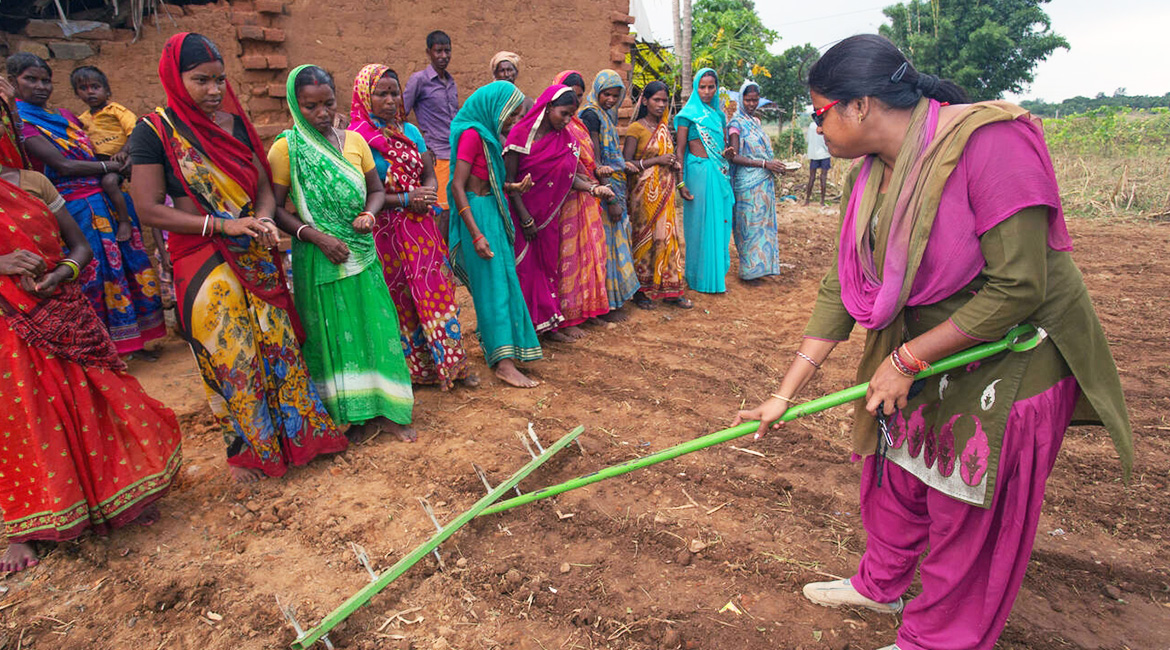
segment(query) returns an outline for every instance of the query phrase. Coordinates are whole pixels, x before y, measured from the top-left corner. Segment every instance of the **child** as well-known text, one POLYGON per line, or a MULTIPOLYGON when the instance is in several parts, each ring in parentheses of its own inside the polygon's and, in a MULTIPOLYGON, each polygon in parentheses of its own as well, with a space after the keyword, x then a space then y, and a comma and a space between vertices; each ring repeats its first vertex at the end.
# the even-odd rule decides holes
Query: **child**
MULTIPOLYGON (((137 116, 123 105, 110 100, 111 92, 107 76, 98 68, 93 66, 80 66, 73 71, 70 79, 74 92, 89 108, 77 115, 93 145, 97 159, 110 162, 111 171, 101 177, 101 187, 115 209, 120 221, 129 222, 129 210, 122 188, 123 179, 130 177, 129 151, 126 147, 129 136, 136 126, 137 116)), ((161 232, 151 228, 152 237, 144 237, 144 243, 153 242, 155 250, 150 251, 160 267, 159 272, 164 284, 164 304, 174 300, 167 300, 169 292, 170 264, 161 232)), ((118 241, 124 240, 120 229, 118 241)))

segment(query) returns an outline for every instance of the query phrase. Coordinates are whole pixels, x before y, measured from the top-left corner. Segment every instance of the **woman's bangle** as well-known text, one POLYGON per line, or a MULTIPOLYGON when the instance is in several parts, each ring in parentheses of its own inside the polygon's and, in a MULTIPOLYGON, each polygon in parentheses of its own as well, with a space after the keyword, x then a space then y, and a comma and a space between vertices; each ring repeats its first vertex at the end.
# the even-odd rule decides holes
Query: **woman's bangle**
POLYGON ((310 224, 302 224, 295 232, 296 239, 300 241, 304 241, 301 236, 301 233, 303 229, 310 227, 310 224))
POLYGON ((759 160, 759 167, 761 168, 765 168, 766 164, 764 160, 759 160))
POLYGON ((520 225, 523 227, 521 228, 527 228, 533 226, 535 222, 533 221, 535 220, 531 219, 526 222, 522 221, 520 225))
POLYGON ((372 219, 376 217, 375 216, 372 212, 368 211, 362 211, 356 216, 359 218, 364 216, 368 216, 372 219))
POLYGON ((481 233, 482 234, 479 234, 473 238, 473 244, 477 243, 481 240, 486 240, 485 236, 481 233))
POLYGON ((645 171, 645 160, 641 158, 638 162, 641 171, 645 171))
POLYGON ((685 186, 685 181, 681 181, 676 185, 677 189, 683 189, 687 186, 685 186))
POLYGON ((899 355, 898 350, 894 350, 889 357, 891 364, 899 374, 907 378, 913 378, 917 373, 914 369, 906 365, 899 355))
POLYGON ((808 355, 798 350, 795 353, 799 358, 803 359, 812 365, 813 365, 816 370, 821 370, 823 362, 819 363, 812 358, 808 355))
POLYGON ((107 174, 109 173, 107 163, 104 161, 99 161, 102 166, 103 170, 103 174, 107 174))
POLYGON ((64 258, 58 263, 57 267, 64 266, 70 270, 71 274, 70 278, 66 281, 71 282, 77 279, 80 274, 80 265, 74 260, 70 258, 64 258))
POLYGON ((783 396, 777 393, 772 393, 771 395, 772 397, 780 400, 790 404, 795 403, 793 399, 788 397, 783 396))
POLYGON ((466 205, 458 211, 457 215, 462 216, 466 211, 470 210, 470 206, 466 205))
POLYGON ((919 372, 931 369, 930 364, 917 358, 910 350, 907 343, 903 343, 897 351, 901 354, 898 355, 905 361, 908 359, 907 365, 913 367, 919 372))
POLYGON ((201 232, 201 236, 206 237, 208 236, 208 227, 211 216, 210 214, 206 214, 203 224, 201 232))

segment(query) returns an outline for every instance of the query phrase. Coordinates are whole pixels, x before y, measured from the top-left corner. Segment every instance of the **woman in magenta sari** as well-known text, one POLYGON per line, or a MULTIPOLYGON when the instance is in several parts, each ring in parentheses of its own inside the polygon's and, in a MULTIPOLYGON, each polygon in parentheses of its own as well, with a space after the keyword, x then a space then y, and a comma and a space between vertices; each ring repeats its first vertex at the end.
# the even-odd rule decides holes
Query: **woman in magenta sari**
POLYGON ((533 185, 527 192, 510 194, 513 218, 516 224, 515 250, 519 280, 536 330, 554 341, 566 342, 571 339, 559 330, 565 322, 559 295, 560 211, 572 190, 586 191, 597 197, 613 198, 611 190, 578 174, 579 148, 572 134, 566 129, 575 114, 579 100, 569 87, 557 84, 546 89, 537 100, 533 108, 510 132, 504 149, 508 183, 518 178, 531 177, 533 185))
MULTIPOLYGON (((610 310, 607 288, 607 252, 604 208, 597 198, 586 192, 570 192, 560 211, 560 232, 559 289, 561 310, 565 318, 563 333, 571 339, 583 336, 585 332, 576 326, 589 319, 607 314, 610 310)), ((574 115, 566 129, 573 136, 579 151, 579 171, 585 174, 587 179, 599 182, 613 173, 613 169, 597 163, 597 154, 588 128, 580 118, 574 115)), ((584 95, 584 81, 579 72, 568 70, 557 75, 555 82, 569 86, 580 100, 584 95)))
POLYGON ((384 65, 371 64, 362 68, 354 82, 349 129, 363 136, 373 153, 378 173, 385 183, 386 206, 377 216, 374 234, 375 244, 399 318, 402 342, 412 382, 418 384, 436 384, 446 392, 457 380, 471 387, 479 384, 479 378, 469 372, 453 285, 446 272, 448 249, 432 215, 437 208, 436 176, 421 134, 416 127, 402 119, 401 90, 397 73, 384 65))

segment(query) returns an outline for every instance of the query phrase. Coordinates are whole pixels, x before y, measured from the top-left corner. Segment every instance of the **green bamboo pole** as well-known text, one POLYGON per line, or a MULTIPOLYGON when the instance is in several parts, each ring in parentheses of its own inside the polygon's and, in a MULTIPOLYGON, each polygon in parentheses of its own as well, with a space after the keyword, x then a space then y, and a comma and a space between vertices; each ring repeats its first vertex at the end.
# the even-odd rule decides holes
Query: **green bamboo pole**
POLYGON ((315 627, 307 631, 293 642, 291 647, 295 650, 304 650, 310 647, 340 623, 380 592, 482 511, 518 484, 521 480, 566 446, 574 441, 584 430, 584 426, 578 426, 560 439, 477 502, 472 507, 445 526, 426 542, 401 559, 394 565, 328 615, 315 627))
MULTIPOLYGON (((550 497, 725 442, 755 432, 759 426, 759 421, 750 421, 670 447, 650 455, 607 467, 596 472, 500 502, 483 510, 480 516, 498 513, 522 505, 550 497)), ((918 373, 917 378, 929 377, 988 357, 1006 350, 1019 351, 1032 349, 1047 335, 1030 324, 1015 327, 1001 340, 980 345, 963 351, 932 364, 932 369, 918 373)), ((785 422, 850 402, 865 396, 868 386, 868 382, 790 407, 778 421, 785 422)))

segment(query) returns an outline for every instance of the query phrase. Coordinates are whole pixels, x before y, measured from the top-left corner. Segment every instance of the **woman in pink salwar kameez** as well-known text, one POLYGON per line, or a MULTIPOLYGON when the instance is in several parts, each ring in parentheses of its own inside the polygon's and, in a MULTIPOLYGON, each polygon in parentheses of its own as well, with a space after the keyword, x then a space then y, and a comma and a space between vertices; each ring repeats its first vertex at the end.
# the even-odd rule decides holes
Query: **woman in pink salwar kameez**
POLYGON ((804 585, 805 596, 819 605, 862 607, 903 617, 895 643, 882 650, 990 650, 1000 636, 1020 587, 1034 540, 1046 482, 1075 409, 1078 423, 1102 423, 1109 430, 1127 477, 1133 461, 1132 435, 1116 368, 1079 271, 1074 264, 1052 164, 1039 126, 1024 109, 1000 101, 969 104, 959 87, 914 69, 895 45, 876 35, 849 37, 826 52, 808 73, 815 119, 833 156, 863 159, 853 171, 844 190, 837 260, 825 277, 801 345, 773 397, 756 408, 738 413, 737 421, 760 420, 759 436, 771 428, 835 347, 860 323, 868 332, 857 381, 870 381, 867 395, 856 407, 852 451, 861 461, 861 512, 868 539, 857 573, 849 579, 804 585), (1046 334, 1039 346, 1025 352, 1005 352, 939 376, 915 380, 933 362, 981 342, 1000 339, 1019 322, 1034 325, 1046 334), (902 598, 912 582, 919 566, 923 592, 904 605, 902 598))

